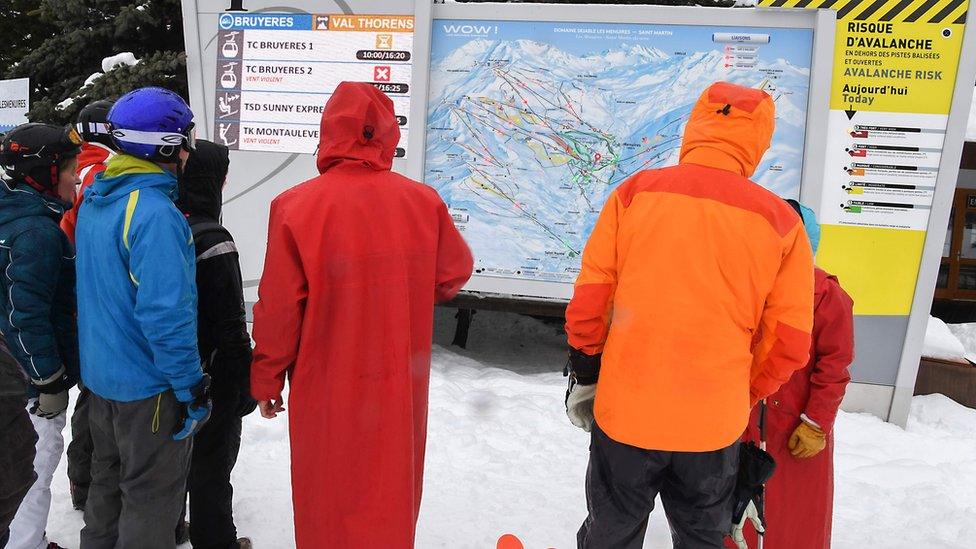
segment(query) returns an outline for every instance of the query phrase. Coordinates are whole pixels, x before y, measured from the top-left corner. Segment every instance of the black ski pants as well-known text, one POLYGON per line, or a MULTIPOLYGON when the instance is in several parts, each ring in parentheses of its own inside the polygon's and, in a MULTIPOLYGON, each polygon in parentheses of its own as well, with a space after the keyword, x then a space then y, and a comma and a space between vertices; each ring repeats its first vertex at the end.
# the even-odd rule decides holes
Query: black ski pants
POLYGON ((586 477, 586 495, 589 514, 578 533, 578 548, 583 549, 638 549, 642 547, 650 513, 653 509, 655 497, 660 493, 672 533, 673 546, 677 549, 718 549, 723 547, 723 539, 731 527, 731 502, 738 466, 738 442, 724 449, 708 452, 674 452, 642 449, 613 441, 594 423, 591 439, 589 466, 586 477))
POLYGON ((72 487, 72 497, 73 503, 76 507, 83 508, 87 499, 88 489, 91 482, 91 467, 93 447, 89 422, 89 407, 91 392, 79 384, 81 390, 71 417, 71 440, 67 450, 67 474, 72 487))
POLYGON ((213 408, 211 418, 194 438, 188 487, 189 492, 190 530, 191 545, 195 549, 225 549, 236 547, 237 533, 233 518, 233 490, 230 477, 237 460, 241 442, 242 419, 239 415, 240 396, 236 389, 223 386, 215 386, 212 395, 213 408))
POLYGON ((0 548, 5 547, 9 538, 9 527, 14 518, 23 499, 37 478, 33 465, 38 437, 26 409, 26 397, 2 396, 0 400, 0 548))

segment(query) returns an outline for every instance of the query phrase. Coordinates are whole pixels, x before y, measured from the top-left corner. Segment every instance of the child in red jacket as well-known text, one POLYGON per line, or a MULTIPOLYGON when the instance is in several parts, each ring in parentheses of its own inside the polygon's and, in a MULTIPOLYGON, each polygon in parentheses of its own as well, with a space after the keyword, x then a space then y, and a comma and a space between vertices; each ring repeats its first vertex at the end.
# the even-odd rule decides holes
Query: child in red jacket
MULTIPOLYGON (((834 276, 816 267, 815 272, 814 323, 810 361, 806 367, 795 372, 789 381, 767 399, 766 430, 767 450, 776 460, 776 472, 766 486, 764 546, 768 549, 826 549, 830 547, 833 499, 833 423, 850 380, 849 367, 853 359, 853 302, 834 276)), ((790 201, 802 218, 815 254, 819 241, 819 226, 812 210, 790 201)), ((753 416, 743 440, 758 441, 758 408, 753 410, 753 416)), ((749 547, 757 547, 755 531, 750 527, 745 536, 749 547)), ((745 540, 739 539, 738 548, 746 547, 745 540)))

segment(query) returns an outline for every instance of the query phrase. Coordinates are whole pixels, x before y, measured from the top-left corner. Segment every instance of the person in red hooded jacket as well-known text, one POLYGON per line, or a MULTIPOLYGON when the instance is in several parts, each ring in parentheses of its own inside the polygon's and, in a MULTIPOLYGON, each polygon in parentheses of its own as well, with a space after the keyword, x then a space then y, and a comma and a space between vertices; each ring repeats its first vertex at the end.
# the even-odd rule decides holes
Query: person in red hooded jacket
POLYGON ((109 159, 116 154, 108 127, 108 113, 115 102, 107 100, 99 100, 88 104, 80 111, 76 124, 76 128, 83 140, 82 151, 79 157, 78 174, 81 182, 72 208, 64 213, 61 223, 61 227, 71 241, 75 242, 75 229, 77 222, 78 210, 84 198, 84 192, 93 182, 96 175, 106 170, 106 165, 109 159))
MULTIPOLYGON (((107 100, 98 100, 88 104, 79 113, 75 127, 83 141, 81 151, 78 157, 77 173, 81 182, 76 194, 72 208, 66 211, 60 222, 61 229, 74 244, 79 209, 84 199, 84 192, 94 181, 96 175, 105 171, 107 163, 116 153, 108 126, 108 114, 115 102, 107 100)), ((93 446, 88 417, 90 392, 81 384, 80 390, 71 419, 71 441, 67 450, 69 487, 73 506, 76 510, 83 510, 87 502, 88 489, 91 482, 91 469, 93 446)))
MULTIPOLYGON (((769 549, 829 549, 831 542, 833 495, 833 424, 850 379, 849 367, 854 355, 853 301, 840 285, 838 279, 819 268, 815 268, 814 322, 810 360, 806 367, 795 372, 787 383, 767 399, 766 430, 767 450, 776 460, 776 471, 766 486, 764 548, 769 549)), ((790 199, 791 204, 802 219, 814 252, 818 248, 820 231, 813 211, 790 199)), ((754 528, 738 525, 733 532, 733 539, 738 538, 738 544, 726 542, 728 548, 758 547, 754 528)), ((755 408, 743 440, 759 442, 758 408, 755 408)))
POLYGON ((472 275, 473 258, 440 197, 433 189, 390 171, 400 134, 391 100, 370 84, 343 82, 336 88, 322 115, 317 165, 320 175, 281 194, 271 204, 266 260, 254 312, 253 336, 256 343, 251 378, 252 393, 264 417, 272 418, 284 409, 281 404, 286 373, 290 383, 289 422, 296 543, 298 548, 412 548, 422 492, 434 303, 452 298, 472 275))

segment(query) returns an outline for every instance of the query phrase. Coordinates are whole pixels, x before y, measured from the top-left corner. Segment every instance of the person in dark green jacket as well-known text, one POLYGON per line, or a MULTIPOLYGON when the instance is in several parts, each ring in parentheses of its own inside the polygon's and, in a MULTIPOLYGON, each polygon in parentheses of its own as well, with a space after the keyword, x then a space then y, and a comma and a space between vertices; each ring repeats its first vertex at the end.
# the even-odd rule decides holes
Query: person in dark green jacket
POLYGON ((4 172, 0 191, 0 329, 10 349, 29 379, 27 407, 38 438, 33 466, 38 479, 31 487, 10 525, 9 548, 53 548, 58 546, 46 540, 45 532, 51 501, 50 485, 64 447, 63 434, 69 390, 79 378, 79 357, 75 289, 74 248, 58 225, 64 212, 71 207, 78 179, 76 171, 81 139, 75 130, 44 124, 24 124, 7 133, 0 144, 0 164, 4 172))

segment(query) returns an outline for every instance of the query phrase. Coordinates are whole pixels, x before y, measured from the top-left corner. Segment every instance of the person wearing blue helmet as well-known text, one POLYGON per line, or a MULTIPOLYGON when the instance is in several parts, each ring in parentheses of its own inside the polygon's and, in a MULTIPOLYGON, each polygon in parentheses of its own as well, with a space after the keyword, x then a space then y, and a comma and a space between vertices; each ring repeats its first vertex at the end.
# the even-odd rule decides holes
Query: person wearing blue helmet
POLYGON ((81 538, 82 549, 112 549, 118 547, 175 548, 174 532, 183 507, 192 438, 210 415, 209 378, 203 373, 198 352, 196 319, 195 254, 191 232, 185 218, 176 207, 179 175, 194 144, 192 112, 180 96, 162 88, 140 88, 121 97, 107 115, 112 138, 118 152, 86 192, 76 227, 79 327, 83 383, 92 392, 89 416, 93 444, 92 475, 81 538))

